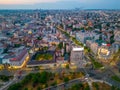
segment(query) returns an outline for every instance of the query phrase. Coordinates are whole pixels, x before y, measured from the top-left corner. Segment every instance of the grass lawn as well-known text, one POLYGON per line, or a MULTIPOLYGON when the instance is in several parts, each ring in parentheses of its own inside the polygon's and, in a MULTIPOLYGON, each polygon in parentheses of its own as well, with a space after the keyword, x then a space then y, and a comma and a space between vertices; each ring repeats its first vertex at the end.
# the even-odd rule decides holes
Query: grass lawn
POLYGON ((47 53, 48 54, 43 53, 45 54, 37 54, 35 59, 39 61, 46 60, 53 60, 53 56, 52 55, 47 53))

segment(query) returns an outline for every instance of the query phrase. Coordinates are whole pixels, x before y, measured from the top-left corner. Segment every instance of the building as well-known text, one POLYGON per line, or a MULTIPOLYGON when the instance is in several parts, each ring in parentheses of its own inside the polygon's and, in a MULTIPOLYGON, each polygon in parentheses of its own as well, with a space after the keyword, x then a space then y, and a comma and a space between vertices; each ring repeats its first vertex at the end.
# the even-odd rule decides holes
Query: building
POLYGON ((113 47, 115 52, 119 52, 118 51, 120 47, 120 30, 116 30, 115 32, 114 30, 114 37, 115 43, 114 41, 113 47))
POLYGON ((11 56, 7 54, 8 55, 1 55, 2 59, 1 57, 2 61, 2 64, 10 64, 10 59, 14 56, 11 56))
POLYGON ((21 51, 20 49, 20 53, 16 54, 15 57, 11 58, 10 61, 10 66, 16 68, 21 68, 25 65, 29 58, 29 55, 26 49, 24 47, 21 51))
POLYGON ((112 44, 113 50, 114 48, 114 52, 118 52, 120 48, 120 43, 119 42, 115 42, 112 44))
POLYGON ((35 20, 36 19, 40 19, 41 21, 41 16, 40 12, 36 12, 34 15, 35 20))
POLYGON ((81 42, 85 44, 87 40, 91 40, 96 41, 94 40, 99 39, 99 35, 95 34, 97 33, 92 32, 84 31, 84 30, 77 33, 76 34, 76 39, 81 42))
POLYGON ((116 42, 120 42, 120 30, 116 30, 115 32, 114 30, 114 39, 116 42))
POLYGON ((98 48, 99 48, 97 43, 93 42, 92 44, 91 42, 90 48, 94 54, 97 54, 98 50, 98 48))
POLYGON ((83 61, 84 57, 84 48, 82 47, 72 47, 71 56, 70 57, 70 61, 71 65, 79 68, 83 66, 84 60, 83 61))
POLYGON ((86 42, 86 46, 90 48, 90 46, 92 43, 92 41, 91 40, 87 40, 86 42))
POLYGON ((112 53, 112 49, 109 44, 101 44, 103 45, 99 47, 98 50, 98 56, 100 59, 104 59, 107 60, 111 58, 112 53))

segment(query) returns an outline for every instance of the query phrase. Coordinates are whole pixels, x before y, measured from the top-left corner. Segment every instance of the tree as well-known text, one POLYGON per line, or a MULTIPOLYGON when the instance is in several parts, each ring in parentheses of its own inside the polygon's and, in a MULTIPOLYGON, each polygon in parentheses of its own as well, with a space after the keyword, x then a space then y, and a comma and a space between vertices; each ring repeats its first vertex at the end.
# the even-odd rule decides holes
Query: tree
POLYGON ((38 90, 42 90, 39 86, 37 89, 38 90))
POLYGON ((7 53, 8 52, 8 48, 5 48, 3 52, 3 53, 7 53))
POLYGON ((66 76, 64 79, 64 82, 68 82, 69 80, 68 76, 67 78, 66 76))
POLYGON ((33 84, 34 85, 38 84, 39 80, 37 79, 40 78, 36 75, 38 74, 34 74, 32 78, 33 84))
POLYGON ((87 86, 83 89, 86 90, 90 90, 90 88, 91 87, 87 86))
POLYGON ((57 82, 56 81, 52 83, 51 86, 56 86, 57 84, 57 82))
POLYGON ((61 49, 63 48, 63 42, 61 42, 58 44, 58 48, 61 49))
POLYGON ((93 83, 93 84, 96 89, 97 90, 99 90, 99 87, 97 83, 93 83))
POLYGON ((102 35, 100 35, 99 38, 99 40, 102 40, 102 35))
POLYGON ((14 47, 20 47, 22 45, 18 44, 15 44, 14 47))
POLYGON ((65 42, 64 49, 64 56, 66 53, 66 44, 65 42))
POLYGON ((45 84, 47 82, 48 78, 48 73, 44 71, 44 72, 41 73, 41 76, 39 80, 40 83, 45 84))
POLYGON ((23 89, 26 90, 28 90, 28 88, 23 89))
POLYGON ((114 36, 113 34, 110 38, 110 42, 111 44, 114 43, 115 39, 114 41, 114 36))
POLYGON ((85 90, 83 88, 83 84, 81 83, 77 84, 76 84, 71 87, 71 90, 80 90, 82 87, 82 90, 85 90))
POLYGON ((110 27, 110 23, 107 23, 106 26, 109 27, 110 27))
POLYGON ((42 38, 41 37, 37 37, 38 40, 42 40, 42 38))
POLYGON ((25 84, 29 82, 30 80, 31 82, 32 76, 35 74, 31 73, 25 77, 22 81, 21 83, 24 85, 25 84))
POLYGON ((22 87, 21 83, 17 83, 13 85, 8 88, 8 90, 20 90, 21 86, 22 87))
POLYGON ((59 26, 63 28, 63 24, 59 24, 61 25, 59 26))
POLYGON ((111 90, 115 90, 116 89, 114 85, 113 87, 112 85, 111 90))
POLYGON ((9 77, 4 75, 0 75, 0 79, 3 81, 9 81, 9 77))
POLYGON ((66 69, 69 69, 69 64, 67 64, 66 67, 66 69))

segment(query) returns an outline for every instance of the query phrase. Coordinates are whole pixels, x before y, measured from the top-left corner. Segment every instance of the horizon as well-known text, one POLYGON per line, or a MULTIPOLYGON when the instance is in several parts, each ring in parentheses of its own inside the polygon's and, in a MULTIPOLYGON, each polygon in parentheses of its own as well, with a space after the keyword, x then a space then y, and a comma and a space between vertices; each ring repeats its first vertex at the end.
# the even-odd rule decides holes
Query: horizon
POLYGON ((120 9, 120 4, 119 6, 120 1, 116 0, 112 0, 106 1, 108 0, 104 1, 106 0, 88 0, 90 1, 86 0, 65 0, 67 1, 63 0, 43 0, 45 1, 39 0, 30 0, 32 1, 26 0, 10 0, 6 1, 6 0, 4 1, 0 0, 0 9, 42 9, 40 8, 45 9, 73 9, 77 8, 86 9, 120 9))
POLYGON ((76 9, 80 10, 111 10, 109 11, 116 10, 120 10, 120 9, 113 9, 107 8, 109 9, 104 8, 106 9, 100 9, 102 8, 98 9, 91 9, 93 8, 89 9, 90 8, 86 9, 75 8, 71 9, 60 9, 62 8, 58 9, 41 9, 43 8, 30 9, 24 8, 26 9, 19 9, 21 8, 17 9, 1 9, 0 7, 0 11, 5 10, 78 10, 76 9))

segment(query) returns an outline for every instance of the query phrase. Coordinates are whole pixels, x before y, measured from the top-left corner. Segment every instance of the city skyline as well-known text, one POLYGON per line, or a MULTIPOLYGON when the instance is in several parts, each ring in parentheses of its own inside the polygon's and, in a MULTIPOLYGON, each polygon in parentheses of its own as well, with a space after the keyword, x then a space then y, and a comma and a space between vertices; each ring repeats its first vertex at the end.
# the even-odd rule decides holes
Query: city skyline
POLYGON ((103 90, 120 90, 120 4, 120 0, 0 0, 0 90, 94 90, 103 90))
POLYGON ((120 1, 116 0, 109 0, 109 3, 108 0, 104 1, 106 0, 43 0, 45 1, 41 0, 7 0, 9 1, 3 0, 5 1, 1 0, 0 1, 0 9, 41 9, 39 8, 46 9, 72 9, 76 8, 87 9, 120 9, 120 4, 119 6, 120 1))

